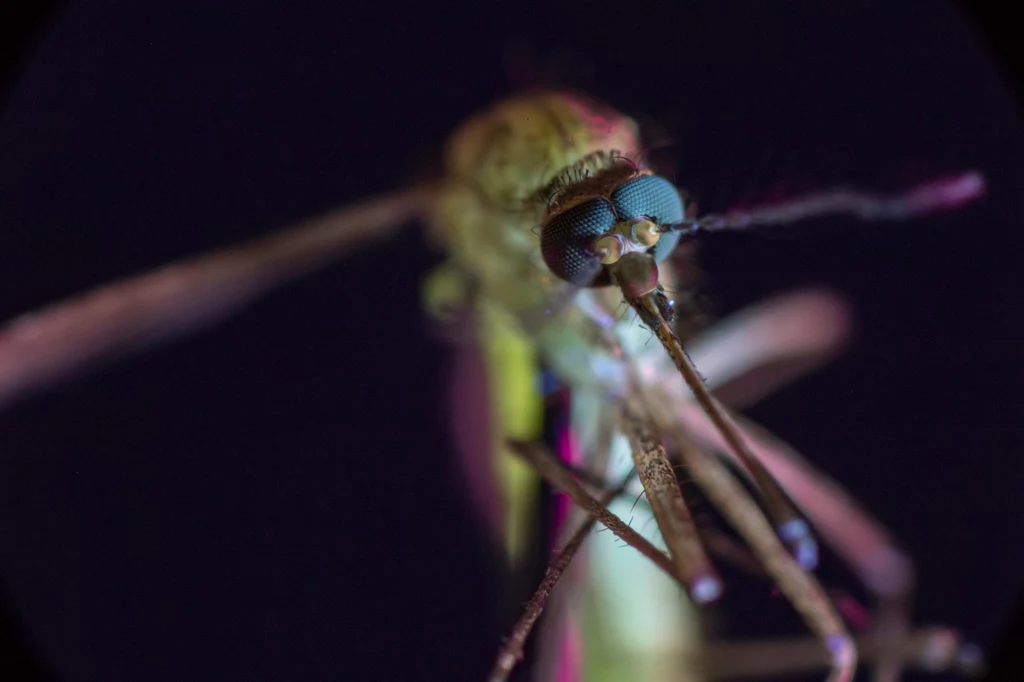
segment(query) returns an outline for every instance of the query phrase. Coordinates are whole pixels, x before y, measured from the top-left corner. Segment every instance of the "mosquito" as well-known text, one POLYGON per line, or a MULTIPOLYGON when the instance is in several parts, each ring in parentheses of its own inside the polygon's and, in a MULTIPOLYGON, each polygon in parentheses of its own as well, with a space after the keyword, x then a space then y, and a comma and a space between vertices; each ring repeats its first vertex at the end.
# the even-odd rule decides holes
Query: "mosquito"
MULTIPOLYGON (((490 680, 507 680, 555 585, 597 521, 612 532, 596 535, 590 565, 598 591, 637 611, 614 620, 647 626, 619 628, 620 641, 655 637, 668 648, 641 641, 632 647, 635 679, 724 679, 826 666, 830 682, 850 681, 859 661, 873 664, 877 681, 897 680, 904 665, 971 670, 974 662, 949 628, 913 630, 908 622, 913 576, 910 562, 882 526, 837 485, 771 434, 736 415, 716 393, 759 367, 795 360, 804 369, 830 356, 842 337, 842 306, 832 294, 809 290, 773 300, 688 339, 696 308, 687 295, 695 282, 694 247, 705 234, 783 224, 834 214, 850 214, 868 220, 900 220, 964 204, 984 194, 984 181, 976 171, 931 181, 891 197, 842 188, 747 210, 700 216, 683 192, 646 163, 639 131, 632 119, 583 95, 556 91, 514 95, 464 123, 448 142, 442 179, 368 200, 247 243, 126 279, 8 322, 0 332, 0 407, 82 370, 216 322, 284 282, 314 271, 417 220, 426 224, 450 260, 428 279, 427 303, 438 315, 455 308, 471 311, 471 324, 491 359, 489 374, 499 418, 499 456, 476 455, 483 470, 470 490, 515 555, 523 541, 523 500, 534 470, 582 511, 561 514, 559 528, 567 538, 523 617, 499 651, 490 680), (771 645, 718 642, 689 651, 670 644, 685 637, 680 594, 697 606, 713 603, 727 589, 714 566, 732 561, 772 581, 803 619, 814 638, 771 645), (819 537, 853 568, 877 602, 876 624, 867 636, 854 638, 834 601, 814 576, 819 537), (557 456, 541 443, 536 414, 542 399, 533 380, 542 364, 571 395, 572 422, 557 456), (744 543, 696 524, 678 481, 679 470, 701 488, 744 543), (494 470, 502 469, 506 505, 493 504, 494 470), (654 520, 660 535, 652 542, 643 530, 642 514, 654 520), (611 534, 638 550, 634 555, 610 543, 611 534)), ((547 669, 580 671, 581 591, 569 589, 551 621, 547 669)), ((793 371, 745 390, 748 401, 795 375, 793 371)))

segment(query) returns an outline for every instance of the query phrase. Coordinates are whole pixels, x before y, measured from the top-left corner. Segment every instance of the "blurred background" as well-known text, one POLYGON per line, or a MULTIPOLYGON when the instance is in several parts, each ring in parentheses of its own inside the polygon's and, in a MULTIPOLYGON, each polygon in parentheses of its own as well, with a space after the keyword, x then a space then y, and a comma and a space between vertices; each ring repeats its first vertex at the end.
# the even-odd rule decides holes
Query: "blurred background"
MULTIPOLYGON (((669 134, 675 178, 709 211, 771 195, 849 183, 884 191, 971 167, 986 173, 991 194, 962 211, 896 225, 830 219, 775 232, 716 236, 703 244, 706 304, 716 316, 799 285, 826 284, 847 295, 858 316, 855 341, 838 361, 748 411, 846 486, 902 540, 918 565, 917 622, 953 624, 985 648, 993 645, 1018 596, 1024 569, 1019 341, 1016 335, 1022 277, 1015 246, 1024 210, 1024 137, 1011 95, 986 49, 954 6, 934 1, 862 1, 835 8, 812 2, 686 2, 673 9, 560 5, 540 11, 513 4, 455 11, 425 3, 360 11, 339 3, 194 2, 146 4, 83 0, 59 10, 14 74, 0 116, 0 317, 5 319, 106 281, 263 233, 284 223, 405 184, 433 170, 446 135, 467 115, 531 82, 584 89, 669 134)), ((524 594, 509 594, 500 557, 461 488, 443 398, 452 354, 419 311, 419 280, 440 257, 413 231, 273 294, 217 328, 27 400, 0 415, 0 584, 8 621, 41 674, 63 680, 481 680, 524 594)), ((723 618, 735 637, 801 632, 788 608, 762 584, 740 578, 728 586, 723 618)), ((856 582, 828 556, 821 574, 859 594, 856 582)))

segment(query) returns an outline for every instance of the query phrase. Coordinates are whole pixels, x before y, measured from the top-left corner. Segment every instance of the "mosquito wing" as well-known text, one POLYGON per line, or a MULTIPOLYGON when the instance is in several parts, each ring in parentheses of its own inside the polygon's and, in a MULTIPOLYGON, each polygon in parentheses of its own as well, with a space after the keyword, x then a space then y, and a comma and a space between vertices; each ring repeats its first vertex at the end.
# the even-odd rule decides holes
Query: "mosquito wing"
POLYGON ((412 188, 372 199, 316 217, 261 238, 106 285, 82 295, 17 318, 0 328, 0 409, 25 394, 61 380, 98 363, 209 326, 234 313, 263 294, 288 281, 323 268, 373 240, 385 237, 428 209, 433 192, 427 188, 412 188))

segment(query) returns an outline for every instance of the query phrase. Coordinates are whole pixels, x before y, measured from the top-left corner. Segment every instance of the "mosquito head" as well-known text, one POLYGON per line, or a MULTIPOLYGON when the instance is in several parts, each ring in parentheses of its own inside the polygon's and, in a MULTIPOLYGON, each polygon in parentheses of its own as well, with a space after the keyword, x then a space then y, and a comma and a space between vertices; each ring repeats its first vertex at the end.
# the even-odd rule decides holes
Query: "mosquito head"
POLYGON ((545 262, 556 276, 578 286, 603 286, 611 284, 614 270, 615 282, 631 293, 639 291, 638 298, 657 286, 658 273, 657 264, 672 252, 681 237, 678 233, 666 233, 661 227, 681 223, 685 218, 684 204, 677 189, 665 178, 643 172, 624 181, 606 194, 591 195, 550 213, 541 228, 541 249, 545 262), (593 278, 594 260, 600 260, 601 268, 597 277, 593 278))

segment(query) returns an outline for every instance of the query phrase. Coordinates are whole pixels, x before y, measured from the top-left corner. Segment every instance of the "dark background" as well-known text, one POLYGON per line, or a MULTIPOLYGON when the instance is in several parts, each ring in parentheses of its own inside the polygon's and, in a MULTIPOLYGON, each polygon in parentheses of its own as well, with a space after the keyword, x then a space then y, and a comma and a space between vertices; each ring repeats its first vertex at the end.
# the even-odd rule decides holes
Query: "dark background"
MULTIPOLYGON (((1018 595, 1024 568, 1018 308, 1021 279, 1017 234, 1024 211, 1023 136, 1011 93, 981 42, 953 7, 933 1, 848 3, 841 10, 807 2, 690 2, 673 11, 634 6, 444 10, 428 3, 359 13, 335 3, 183 2, 150 6, 95 0, 70 3, 41 35, 14 78, 0 120, 0 314, 5 319, 102 282, 260 233, 285 222, 403 184, 430 164, 448 132, 465 116, 512 90, 505 54, 528 46, 538 55, 537 79, 579 86, 672 132, 677 180, 713 211, 772 190, 781 180, 792 191, 849 182, 885 190, 951 171, 978 167, 990 180, 989 198, 960 212, 902 224, 867 225, 839 219, 760 235, 729 235, 707 240, 703 255, 709 304, 719 315, 775 292, 811 283, 826 283, 847 294, 857 311, 857 339, 841 360, 749 411, 845 484, 903 540, 919 566, 917 621, 952 623, 985 647, 993 645, 1018 595)), ((500 568, 467 501, 461 496, 442 400, 450 354, 419 313, 418 280, 437 257, 413 234, 285 288, 216 329, 29 400, 0 415, 0 574, 10 617, 39 666, 63 680, 302 679, 481 680, 510 617, 500 568), (413 334, 405 348, 386 342, 400 328, 413 334)), ((737 583, 724 601, 731 633, 746 636, 797 631, 790 613, 760 585, 737 583)), ((825 559, 825 579, 853 585, 834 561, 825 559)))

